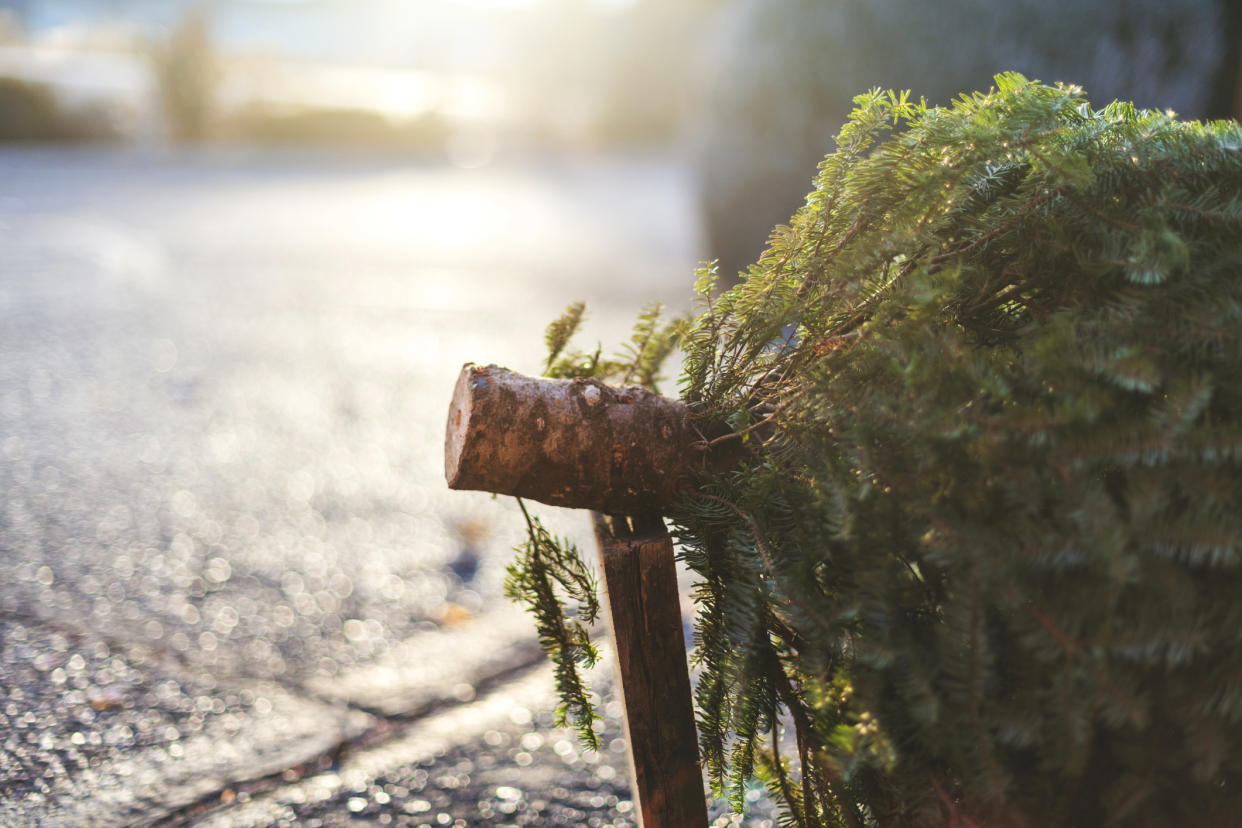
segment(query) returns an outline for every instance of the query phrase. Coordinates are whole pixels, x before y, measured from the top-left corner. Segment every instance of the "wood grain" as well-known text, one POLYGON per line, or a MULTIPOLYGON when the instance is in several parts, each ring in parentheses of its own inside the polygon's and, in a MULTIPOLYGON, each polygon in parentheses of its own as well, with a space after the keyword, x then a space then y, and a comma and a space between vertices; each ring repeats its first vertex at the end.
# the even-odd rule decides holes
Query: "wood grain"
POLYGON ((593 514, 602 563, 612 632, 617 658, 636 793, 643 828, 704 828, 707 824, 706 802, 701 772, 671 538, 658 515, 633 518, 609 518, 597 512, 593 514))

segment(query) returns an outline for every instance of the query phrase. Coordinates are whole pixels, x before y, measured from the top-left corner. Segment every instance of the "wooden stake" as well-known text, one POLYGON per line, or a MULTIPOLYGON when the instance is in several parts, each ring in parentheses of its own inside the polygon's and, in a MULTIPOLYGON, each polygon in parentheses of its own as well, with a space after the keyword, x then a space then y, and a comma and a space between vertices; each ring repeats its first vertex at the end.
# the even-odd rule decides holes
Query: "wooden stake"
POLYGON ((658 515, 630 518, 607 517, 595 511, 593 515, 600 551, 612 634, 616 654, 641 828, 704 828, 708 823, 688 672, 671 538, 658 515))

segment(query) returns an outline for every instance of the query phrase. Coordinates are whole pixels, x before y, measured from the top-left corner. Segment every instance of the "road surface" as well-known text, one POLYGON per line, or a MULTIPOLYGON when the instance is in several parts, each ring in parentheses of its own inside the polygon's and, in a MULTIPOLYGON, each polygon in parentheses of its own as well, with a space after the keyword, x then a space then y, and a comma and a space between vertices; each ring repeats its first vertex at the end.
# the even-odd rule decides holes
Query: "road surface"
MULTIPOLYGON (((550 679, 539 659, 530 621, 501 597, 504 566, 522 524, 512 505, 480 494, 447 492, 442 481, 442 423, 454 380, 463 361, 493 361, 538 372, 544 325, 572 300, 589 302, 588 342, 619 343, 640 306, 655 299, 686 308, 698 249, 688 180, 675 162, 646 159, 531 161, 467 170, 397 159, 246 152, 5 149, 0 158, 0 825, 633 825, 625 753, 608 669, 595 676, 607 713, 605 751, 587 756, 551 721, 550 679)), ((546 510, 553 525, 589 544, 585 516, 546 510)))

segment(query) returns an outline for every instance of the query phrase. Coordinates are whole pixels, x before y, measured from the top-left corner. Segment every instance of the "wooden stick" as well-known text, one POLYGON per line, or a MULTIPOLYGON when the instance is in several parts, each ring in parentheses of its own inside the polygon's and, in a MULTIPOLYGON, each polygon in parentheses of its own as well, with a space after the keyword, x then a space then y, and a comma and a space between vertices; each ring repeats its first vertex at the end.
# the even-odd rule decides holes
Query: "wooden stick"
POLYGON ((449 487, 515 495, 558 506, 595 509, 611 514, 636 514, 666 510, 676 497, 678 484, 689 465, 703 455, 691 449, 693 439, 684 404, 639 387, 614 388, 593 380, 555 380, 532 378, 500 367, 465 365, 453 395, 446 432, 445 469, 449 487))
POLYGON ((612 632, 620 677, 625 721, 641 828, 704 828, 708 823, 697 742, 671 539, 658 515, 630 519, 606 517, 598 512, 593 514, 600 551, 612 632))

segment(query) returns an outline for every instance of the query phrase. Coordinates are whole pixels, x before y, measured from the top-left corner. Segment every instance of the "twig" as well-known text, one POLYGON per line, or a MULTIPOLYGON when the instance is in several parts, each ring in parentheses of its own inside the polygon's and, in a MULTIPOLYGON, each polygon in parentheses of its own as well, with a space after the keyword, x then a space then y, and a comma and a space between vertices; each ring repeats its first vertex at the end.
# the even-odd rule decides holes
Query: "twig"
MULTIPOLYGON (((771 740, 773 761, 782 795, 791 808, 796 807, 793 793, 789 785, 789 781, 785 772, 779 750, 778 727, 778 721, 779 707, 775 707, 772 712, 771 740)), ((804 799, 802 814, 794 810, 794 815, 804 828, 808 828, 806 809, 807 804, 804 799)))
POLYGON ((706 451, 720 444, 734 439, 743 438, 751 432, 774 421, 784 410, 804 393, 801 389, 790 396, 762 419, 743 429, 725 434, 705 442, 696 443, 692 446, 699 450, 706 451))

